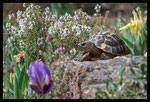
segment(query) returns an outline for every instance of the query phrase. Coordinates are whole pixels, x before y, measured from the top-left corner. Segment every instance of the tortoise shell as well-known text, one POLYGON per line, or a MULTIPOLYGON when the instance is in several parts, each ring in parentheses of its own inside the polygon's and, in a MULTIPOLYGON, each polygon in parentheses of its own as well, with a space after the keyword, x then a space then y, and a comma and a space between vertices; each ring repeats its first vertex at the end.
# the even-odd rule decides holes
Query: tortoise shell
POLYGON ((106 52, 116 55, 124 55, 129 54, 131 53, 130 49, 126 46, 123 40, 116 34, 108 31, 103 31, 105 32, 100 32, 92 36, 90 40, 89 41, 93 42, 98 48, 106 52))

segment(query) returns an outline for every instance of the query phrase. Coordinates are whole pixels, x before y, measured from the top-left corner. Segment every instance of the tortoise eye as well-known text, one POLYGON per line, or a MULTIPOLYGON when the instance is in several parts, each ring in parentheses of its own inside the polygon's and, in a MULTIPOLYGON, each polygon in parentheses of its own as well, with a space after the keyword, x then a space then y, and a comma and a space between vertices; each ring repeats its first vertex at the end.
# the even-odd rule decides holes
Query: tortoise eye
POLYGON ((87 44, 84 42, 80 44, 82 45, 80 46, 85 46, 87 44))

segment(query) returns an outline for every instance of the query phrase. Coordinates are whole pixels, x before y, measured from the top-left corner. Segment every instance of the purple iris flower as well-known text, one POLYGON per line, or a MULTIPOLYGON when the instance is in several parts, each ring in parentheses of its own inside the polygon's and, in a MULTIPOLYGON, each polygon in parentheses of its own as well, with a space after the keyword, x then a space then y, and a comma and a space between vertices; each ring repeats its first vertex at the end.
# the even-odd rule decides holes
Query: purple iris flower
POLYGON ((45 64, 44 64, 42 61, 33 63, 31 62, 29 67, 29 71, 28 71, 30 83, 30 87, 39 94, 43 94, 47 93, 52 90, 53 85, 53 81, 51 80, 51 76, 50 71, 45 64))

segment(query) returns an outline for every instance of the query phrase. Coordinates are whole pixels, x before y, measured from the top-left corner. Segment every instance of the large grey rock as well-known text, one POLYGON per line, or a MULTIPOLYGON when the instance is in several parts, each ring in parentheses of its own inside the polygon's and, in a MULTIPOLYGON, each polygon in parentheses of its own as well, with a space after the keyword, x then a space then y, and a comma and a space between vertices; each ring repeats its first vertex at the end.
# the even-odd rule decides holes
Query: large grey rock
POLYGON ((122 69, 121 65, 125 65, 126 70, 125 71, 125 76, 132 77, 132 75, 129 69, 131 66, 135 71, 136 75, 139 76, 139 68, 140 64, 145 64, 147 67, 147 56, 134 56, 128 55, 126 56, 119 56, 112 59, 106 60, 93 61, 75 62, 75 65, 72 71, 72 78, 69 85, 70 89, 70 93, 72 93, 72 98, 75 99, 94 99, 95 97, 96 88, 98 88, 102 90, 105 90, 106 86, 106 79, 109 78, 114 82, 118 82, 120 77, 120 73, 122 69))

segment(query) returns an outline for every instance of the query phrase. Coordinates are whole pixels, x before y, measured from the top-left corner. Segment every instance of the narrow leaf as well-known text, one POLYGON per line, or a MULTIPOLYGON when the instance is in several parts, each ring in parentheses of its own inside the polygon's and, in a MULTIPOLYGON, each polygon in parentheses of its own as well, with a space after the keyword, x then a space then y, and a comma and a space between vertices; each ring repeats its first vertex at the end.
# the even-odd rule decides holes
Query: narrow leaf
POLYGON ((25 68, 24 66, 20 74, 18 84, 19 82, 19 88, 22 89, 22 85, 23 81, 22 79, 23 79, 26 72, 25 73, 25 68))
POLYGON ((16 62, 15 63, 15 73, 17 77, 18 78, 20 74, 20 70, 16 62))
POLYGON ((133 49, 133 46, 132 42, 131 42, 126 38, 122 36, 121 37, 125 42, 128 47, 132 49, 133 49))
POLYGON ((132 74, 136 75, 134 70, 131 66, 130 69, 130 70, 132 74))
POLYGON ((120 17, 121 22, 125 25, 127 25, 127 22, 122 19, 122 17, 120 17))
POLYGON ((108 99, 109 97, 106 92, 102 91, 99 91, 95 93, 96 100, 97 99, 108 99))
POLYGON ((24 76, 23 79, 23 83, 22 87, 23 93, 26 87, 26 80, 24 76))
POLYGON ((14 85, 14 99, 19 99, 19 91, 18 84, 18 80, 15 74, 14 85))

